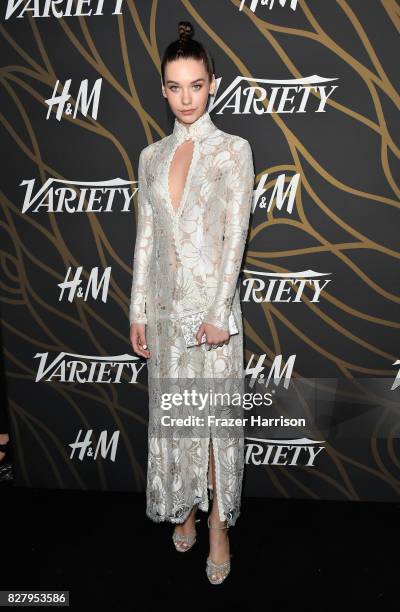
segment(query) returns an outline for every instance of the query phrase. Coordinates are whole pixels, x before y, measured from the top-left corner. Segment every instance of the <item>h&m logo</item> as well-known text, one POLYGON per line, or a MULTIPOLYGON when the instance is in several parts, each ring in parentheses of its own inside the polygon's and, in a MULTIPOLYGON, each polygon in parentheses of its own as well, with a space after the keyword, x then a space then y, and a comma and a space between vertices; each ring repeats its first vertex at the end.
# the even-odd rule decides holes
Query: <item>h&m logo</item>
MULTIPOLYGON (((265 6, 271 10, 274 6, 276 0, 251 0, 249 8, 252 12, 255 12, 259 4, 265 6)), ((295 10, 297 7, 298 0, 290 0, 290 5, 288 0, 277 0, 277 4, 284 8, 288 4, 292 10, 295 10)), ((238 10, 242 11, 245 4, 245 0, 242 1, 238 10)))
POLYGON ((56 286, 61 288, 59 300, 60 302, 63 298, 68 289, 67 298, 69 302, 73 301, 75 297, 82 298, 85 302, 90 294, 93 299, 97 299, 102 285, 102 293, 101 298, 104 303, 107 301, 108 292, 111 274, 111 268, 110 266, 105 269, 101 278, 99 280, 99 267, 92 268, 86 286, 86 291, 84 292, 81 275, 82 274, 83 266, 78 266, 72 279, 69 278, 73 268, 69 267, 64 281, 56 286))
POLYGON ((47 113, 46 120, 48 119, 53 108, 56 107, 56 119, 60 121, 64 112, 67 115, 72 115, 75 119, 79 109, 85 117, 89 114, 89 106, 92 102, 92 108, 91 115, 93 119, 97 120, 98 111, 102 82, 102 77, 96 80, 89 97, 88 88, 88 79, 83 80, 80 85, 77 96, 75 107, 68 101, 71 96, 69 90, 72 79, 67 79, 63 87, 61 94, 56 93, 60 82, 58 79, 54 88, 52 97, 45 100, 49 108, 47 113))
POLYGON ((85 457, 94 458, 92 459, 96 460, 100 449, 101 458, 105 459, 109 454, 109 459, 114 462, 116 454, 120 432, 118 429, 112 434, 111 438, 107 441, 107 430, 101 431, 95 450, 92 445, 92 436, 93 430, 91 429, 86 432, 85 436, 82 441, 81 438, 82 430, 79 430, 75 442, 69 444, 72 450, 70 456, 71 460, 73 458, 76 450, 79 450, 78 459, 82 461, 85 457))

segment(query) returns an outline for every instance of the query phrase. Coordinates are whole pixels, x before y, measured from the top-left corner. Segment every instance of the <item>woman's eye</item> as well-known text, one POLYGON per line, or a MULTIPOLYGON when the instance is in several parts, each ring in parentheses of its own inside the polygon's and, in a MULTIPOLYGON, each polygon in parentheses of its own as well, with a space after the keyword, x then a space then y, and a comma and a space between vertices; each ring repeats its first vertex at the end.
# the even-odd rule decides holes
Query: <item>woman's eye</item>
MULTIPOLYGON (((197 84, 192 87, 194 87, 196 91, 202 87, 202 85, 201 84, 197 84)), ((178 86, 172 85, 174 86, 170 86, 170 90, 172 91, 176 91, 178 88, 178 86)))

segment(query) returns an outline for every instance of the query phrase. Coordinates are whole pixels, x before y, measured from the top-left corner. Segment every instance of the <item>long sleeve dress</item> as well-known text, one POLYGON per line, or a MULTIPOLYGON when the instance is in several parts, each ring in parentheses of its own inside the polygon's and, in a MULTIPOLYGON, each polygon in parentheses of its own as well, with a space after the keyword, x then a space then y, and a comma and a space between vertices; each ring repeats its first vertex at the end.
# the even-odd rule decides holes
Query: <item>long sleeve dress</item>
MULTIPOLYGON (((146 341, 151 354, 148 359, 149 423, 160 410, 162 379, 207 382, 219 379, 244 380, 243 326, 239 292, 239 274, 248 231, 253 198, 254 170, 250 144, 245 138, 219 130, 207 111, 187 127, 175 119, 173 133, 145 147, 140 153, 138 172, 138 221, 134 253, 129 322, 146 324, 146 341), (205 322, 228 331, 228 318, 232 309, 239 333, 231 336, 228 344, 208 351, 205 344, 186 348, 178 316, 206 309, 205 322), (194 141, 193 153, 180 202, 176 211, 171 202, 168 179, 170 165, 177 149, 187 138, 194 141)), ((149 426, 146 501, 146 515, 154 521, 184 522, 195 504, 203 511, 209 510, 208 491, 213 499, 209 458, 209 443, 212 438, 216 473, 216 493, 220 520, 233 527, 240 512, 244 458, 244 430, 237 426, 232 436, 219 434, 218 428, 206 423, 202 434, 186 437, 161 434, 149 426)), ((179 414, 185 415, 185 407, 179 414)))

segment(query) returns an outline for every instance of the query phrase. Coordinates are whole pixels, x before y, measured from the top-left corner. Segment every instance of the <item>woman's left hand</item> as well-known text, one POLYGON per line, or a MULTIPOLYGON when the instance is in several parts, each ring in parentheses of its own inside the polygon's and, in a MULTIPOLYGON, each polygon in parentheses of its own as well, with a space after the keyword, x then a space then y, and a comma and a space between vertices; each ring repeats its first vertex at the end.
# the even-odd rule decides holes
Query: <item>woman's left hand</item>
POLYGON ((224 330, 209 323, 202 323, 196 335, 197 342, 199 343, 204 333, 206 336, 206 344, 208 344, 214 348, 228 344, 230 337, 228 330, 224 330))

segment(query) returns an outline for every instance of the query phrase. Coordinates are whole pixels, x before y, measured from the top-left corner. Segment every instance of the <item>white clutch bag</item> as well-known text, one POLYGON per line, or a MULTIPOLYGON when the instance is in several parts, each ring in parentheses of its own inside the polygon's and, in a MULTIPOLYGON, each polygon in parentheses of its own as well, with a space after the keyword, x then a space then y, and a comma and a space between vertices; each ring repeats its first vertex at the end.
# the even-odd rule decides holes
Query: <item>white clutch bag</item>
MULTIPOLYGON (((187 347, 198 346, 206 341, 206 336, 204 333, 199 344, 197 344, 196 337, 197 332, 205 317, 208 310, 201 310, 201 311, 188 315, 179 318, 179 320, 187 347)), ((230 335, 236 335, 239 331, 235 319, 231 310, 228 320, 228 330, 230 335)))

